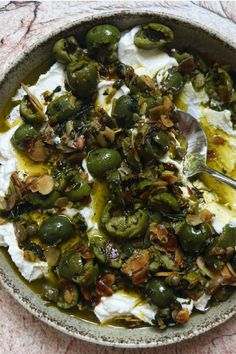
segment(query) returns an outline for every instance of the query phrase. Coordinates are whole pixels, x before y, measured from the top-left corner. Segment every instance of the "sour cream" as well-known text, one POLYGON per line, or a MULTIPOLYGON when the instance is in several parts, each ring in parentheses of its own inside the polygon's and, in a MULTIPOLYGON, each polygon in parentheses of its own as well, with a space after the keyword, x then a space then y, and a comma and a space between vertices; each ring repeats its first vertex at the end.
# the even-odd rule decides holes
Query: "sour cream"
POLYGON ((17 267, 24 278, 30 282, 34 280, 48 275, 48 266, 47 262, 33 262, 27 261, 24 257, 24 251, 19 248, 13 224, 11 223, 7 223, 0 226, 0 246, 4 247, 8 247, 8 252, 14 263, 17 267))
MULTIPOLYGON (((134 37, 140 28, 141 27, 135 27, 131 30, 123 33, 119 42, 118 49, 118 54, 119 60, 125 64, 133 67, 136 74, 139 75, 148 75, 153 78, 157 73, 158 71, 162 70, 166 71, 170 68, 178 65, 178 64, 175 58, 171 57, 166 53, 159 49, 145 50, 137 47, 134 43, 134 37)), ((162 71, 162 76, 164 73, 162 71)))

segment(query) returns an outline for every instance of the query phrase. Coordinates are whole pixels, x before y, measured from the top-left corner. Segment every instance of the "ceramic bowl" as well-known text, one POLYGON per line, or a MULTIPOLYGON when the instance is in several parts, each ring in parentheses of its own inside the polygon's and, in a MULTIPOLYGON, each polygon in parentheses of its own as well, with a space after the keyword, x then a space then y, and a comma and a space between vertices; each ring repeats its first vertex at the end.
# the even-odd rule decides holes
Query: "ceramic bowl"
MULTIPOLYGON (((43 300, 29 289, 17 275, 0 252, 0 282, 16 300, 35 316, 49 325, 69 335, 94 343, 122 347, 155 347, 178 342, 198 335, 209 330, 230 318, 236 311, 236 293, 225 302, 211 309, 207 313, 194 316, 185 326, 172 328, 162 331, 149 327, 137 329, 129 329, 107 326, 102 326, 79 319, 62 312, 55 308, 45 306, 43 300)), ((236 49, 219 36, 214 35, 201 25, 194 25, 189 22, 156 13, 119 12, 121 13, 104 14, 80 20, 57 30, 45 38, 37 39, 36 43, 19 56, 16 61, 10 64, 7 72, 3 73, 0 83, 0 100, 2 107, 6 104, 8 99, 12 96, 16 88, 31 70, 35 68, 51 55, 51 49, 54 42, 61 37, 76 33, 83 39, 88 29, 95 25, 103 23, 110 23, 116 25, 121 30, 125 30, 140 24, 156 21, 162 22, 173 29, 175 34, 175 40, 174 47, 179 48, 195 48, 216 60, 223 59, 230 64, 235 66, 236 49)))

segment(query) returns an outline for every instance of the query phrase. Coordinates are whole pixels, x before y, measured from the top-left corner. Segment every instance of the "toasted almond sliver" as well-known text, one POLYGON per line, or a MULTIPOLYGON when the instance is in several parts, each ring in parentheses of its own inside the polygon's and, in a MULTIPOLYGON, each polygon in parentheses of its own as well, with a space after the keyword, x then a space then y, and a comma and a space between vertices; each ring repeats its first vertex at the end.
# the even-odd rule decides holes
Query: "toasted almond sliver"
POLYGON ((47 195, 52 192, 52 191, 54 187, 54 182, 53 178, 49 175, 45 175, 41 177, 40 177, 37 182, 38 190, 39 193, 43 195, 47 195))

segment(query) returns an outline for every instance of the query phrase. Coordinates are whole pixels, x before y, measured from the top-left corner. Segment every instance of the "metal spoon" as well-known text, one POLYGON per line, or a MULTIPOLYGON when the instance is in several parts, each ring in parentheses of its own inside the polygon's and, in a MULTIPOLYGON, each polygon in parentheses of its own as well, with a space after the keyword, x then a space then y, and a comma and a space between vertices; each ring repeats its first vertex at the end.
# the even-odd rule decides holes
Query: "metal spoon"
POLYGON ((184 165, 183 172, 186 177, 190 177, 195 175, 199 173, 207 173, 215 178, 220 181, 236 189, 236 180, 233 179, 211 168, 206 165, 208 145, 206 136, 198 121, 191 115, 180 110, 175 110, 174 112, 177 119, 177 124, 180 131, 186 139, 187 143, 187 152, 184 159, 184 165))

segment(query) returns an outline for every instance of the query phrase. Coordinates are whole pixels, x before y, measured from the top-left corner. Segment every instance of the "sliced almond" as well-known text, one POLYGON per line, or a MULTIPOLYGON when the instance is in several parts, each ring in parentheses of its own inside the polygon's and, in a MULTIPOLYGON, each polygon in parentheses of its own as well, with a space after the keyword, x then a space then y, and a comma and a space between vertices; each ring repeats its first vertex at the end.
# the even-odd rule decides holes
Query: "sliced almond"
POLYGON ((37 183, 38 188, 38 192, 43 195, 47 195, 53 191, 54 185, 54 181, 52 177, 53 176, 48 175, 44 175, 44 176, 38 178, 37 183))

